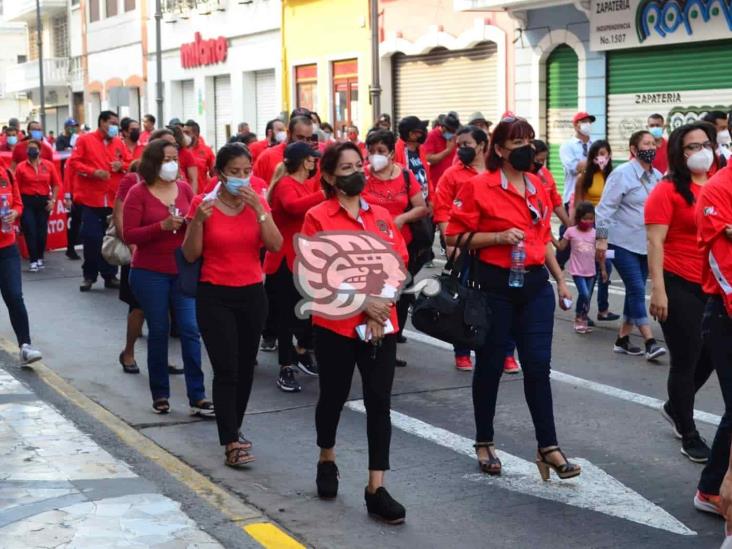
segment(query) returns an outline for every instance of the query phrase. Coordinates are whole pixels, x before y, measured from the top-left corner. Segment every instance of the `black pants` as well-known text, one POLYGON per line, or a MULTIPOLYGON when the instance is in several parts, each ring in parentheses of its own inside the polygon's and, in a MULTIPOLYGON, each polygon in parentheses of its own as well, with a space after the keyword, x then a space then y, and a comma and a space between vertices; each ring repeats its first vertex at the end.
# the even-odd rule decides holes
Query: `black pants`
POLYGON ((707 302, 702 323, 702 337, 704 342, 708 347, 713 366, 717 373, 725 407, 725 411, 718 426, 711 450, 710 458, 704 468, 697 488, 706 494, 718 495, 723 478, 728 468, 730 453, 730 445, 732 438, 732 336, 732 323, 719 296, 711 296, 707 302))
POLYGON ((81 236, 83 243, 84 260, 82 265, 83 279, 95 282, 100 274, 105 281, 115 277, 117 273, 117 267, 109 264, 102 256, 101 251, 103 239, 107 226, 107 218, 112 212, 112 208, 104 207, 99 208, 83 206, 81 236))
POLYGON ((280 366, 294 365, 297 359, 292 341, 293 335, 297 338, 298 346, 308 349, 313 349, 312 336, 312 327, 309 319, 299 319, 295 313, 295 306, 302 298, 296 288, 293 279, 293 274, 289 269, 285 260, 283 260, 278 270, 275 274, 268 277, 270 284, 270 294, 273 299, 272 306, 275 310, 276 324, 276 331, 278 342, 278 358, 280 366))
POLYGON ((238 441, 238 434, 245 413, 252 387, 254 366, 261 334, 267 313, 267 302, 263 284, 257 284, 241 287, 229 287, 200 283, 198 287, 196 306, 198 325, 212 365, 214 375, 212 385, 220 444, 224 445, 238 441))
POLYGON ((46 209, 48 202, 48 197, 41 195, 22 195, 23 211, 21 218, 21 226, 28 249, 30 262, 34 262, 44 258, 48 231, 48 221, 50 213, 46 209))
POLYGON ((69 219, 67 231, 67 253, 69 253, 73 250, 75 245, 79 242, 79 236, 81 225, 82 206, 72 203, 71 210, 68 215, 69 219))
POLYGON ((320 370, 319 379, 320 392, 315 415, 318 447, 326 449, 333 448, 336 442, 336 433, 342 408, 349 395, 355 365, 358 367, 362 380, 364 405, 366 410, 369 460, 368 470, 384 471, 389 469, 389 457, 391 433, 390 402, 396 357, 396 335, 386 335, 381 345, 375 348, 372 344, 337 334, 327 329, 314 326, 315 351, 320 370))
POLYGON ((667 383, 670 406, 680 426, 682 436, 691 436, 697 433, 693 417, 695 394, 708 379, 713 369, 707 346, 702 341, 701 327, 704 310, 707 299, 700 286, 664 270, 664 278, 668 302, 668 318, 661 325, 666 343, 670 351, 670 369, 667 383))

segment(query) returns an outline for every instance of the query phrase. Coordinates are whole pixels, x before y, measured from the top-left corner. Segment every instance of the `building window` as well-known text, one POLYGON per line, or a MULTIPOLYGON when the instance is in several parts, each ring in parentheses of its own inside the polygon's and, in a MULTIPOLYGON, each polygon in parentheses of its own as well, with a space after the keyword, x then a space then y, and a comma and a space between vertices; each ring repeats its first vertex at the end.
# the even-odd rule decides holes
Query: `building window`
POLYGON ((317 103, 317 64, 299 66, 295 68, 296 92, 296 106, 306 108, 313 111, 317 103))
POLYGON ((359 126, 358 113, 358 64, 356 59, 333 62, 332 66, 333 82, 333 106, 334 110, 333 114, 334 128, 338 131, 342 130, 344 125, 354 125, 359 126))
POLYGON ((100 0, 89 0, 89 10, 90 22, 95 22, 100 20, 100 3, 99 5, 100 0))
POLYGON ((124 3, 125 12, 133 11, 136 7, 136 0, 125 0, 124 3))
POLYGON ((28 25, 28 41, 29 39, 28 48, 28 56, 30 60, 34 60, 38 59, 38 43, 37 45, 38 36, 37 27, 28 25))
POLYGON ((106 0, 106 17, 112 17, 118 15, 118 0, 106 0))
POLYGON ((27 62, 28 60, 28 59, 27 55, 17 55, 17 64, 22 64, 27 62))
POLYGON ((80 0, 71 0, 71 6, 74 7, 80 5, 80 0))
POLYGON ((67 28, 67 18, 65 16, 52 19, 53 35, 53 46, 54 56, 58 58, 64 58, 69 56, 69 44, 67 28))

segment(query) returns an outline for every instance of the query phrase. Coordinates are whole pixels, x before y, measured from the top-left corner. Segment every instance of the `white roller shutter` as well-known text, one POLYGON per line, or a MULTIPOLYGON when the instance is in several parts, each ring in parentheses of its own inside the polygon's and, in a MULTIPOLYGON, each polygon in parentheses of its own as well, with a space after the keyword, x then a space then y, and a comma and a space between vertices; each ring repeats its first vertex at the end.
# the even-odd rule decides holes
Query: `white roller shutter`
POLYGON ((255 71, 256 116, 256 128, 255 132, 260 139, 264 139, 267 121, 274 119, 277 115, 277 108, 275 96, 275 74, 274 70, 255 71))
POLYGON ((181 121, 184 122, 190 119, 196 119, 196 105, 194 85, 194 80, 189 80, 181 81, 181 98, 182 106, 180 116, 181 121))
POLYGON ((458 113, 461 120, 467 122, 468 117, 475 111, 480 111, 490 120, 495 122, 500 115, 497 98, 497 85, 504 85, 497 80, 497 48, 493 42, 485 42, 466 50, 449 50, 442 48, 435 48, 430 53, 416 56, 394 54, 392 68, 393 72, 395 115, 397 121, 405 116, 414 115, 424 120, 433 120, 439 114, 454 110, 458 113))
POLYGON ((232 131, 232 112, 231 89, 230 75, 214 76, 214 106, 215 136, 214 151, 216 151, 225 144, 232 131))

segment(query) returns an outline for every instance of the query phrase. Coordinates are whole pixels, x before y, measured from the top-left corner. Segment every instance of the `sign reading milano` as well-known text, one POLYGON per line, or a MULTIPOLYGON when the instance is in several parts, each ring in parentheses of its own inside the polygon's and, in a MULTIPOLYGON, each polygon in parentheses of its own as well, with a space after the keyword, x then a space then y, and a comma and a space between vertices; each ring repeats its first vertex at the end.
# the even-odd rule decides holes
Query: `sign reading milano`
POLYGON ((732 38, 732 0, 592 0, 590 16, 590 46, 593 51, 645 47, 696 41, 732 38))

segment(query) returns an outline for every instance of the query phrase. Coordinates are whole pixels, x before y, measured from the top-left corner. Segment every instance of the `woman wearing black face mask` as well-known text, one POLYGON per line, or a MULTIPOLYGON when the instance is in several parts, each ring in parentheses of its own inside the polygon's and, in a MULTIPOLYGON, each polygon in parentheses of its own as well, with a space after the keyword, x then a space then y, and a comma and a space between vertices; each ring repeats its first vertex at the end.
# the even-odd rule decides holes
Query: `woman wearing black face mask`
MULTIPOLYGON (((338 469, 335 462, 336 433, 341 411, 349 393, 354 367, 357 366, 361 375, 366 412, 369 461, 368 485, 365 490, 366 507, 369 513, 391 524, 402 523, 405 517, 405 508, 392 498, 383 486, 385 471, 389 469, 389 452, 391 431, 390 400, 396 360, 396 334, 398 324, 393 293, 388 297, 384 287, 377 296, 370 290, 364 305, 354 313, 338 315, 332 309, 327 319, 319 308, 312 310, 315 341, 315 351, 320 370, 319 382, 320 392, 316 412, 317 445, 321 448, 316 481, 319 497, 335 498, 338 488, 338 469)), ((360 196, 365 184, 362 160, 358 146, 349 141, 328 147, 320 162, 323 189, 329 199, 308 211, 302 229, 304 235, 314 239, 324 232, 349 233, 341 236, 357 247, 370 246, 361 237, 372 233, 387 245, 380 260, 381 273, 396 284, 402 284, 406 275, 404 265, 399 266, 397 256, 405 264, 407 260, 406 244, 389 211, 379 206, 369 204, 360 196), (398 272, 388 272, 390 264, 398 272)))
POLYGON ((135 120, 127 117, 120 120, 120 127, 122 134, 123 141, 130 155, 132 160, 141 158, 142 153, 144 149, 143 145, 139 144, 140 134, 140 124, 135 120))
POLYGON ((501 463, 495 452, 493 423, 499 382, 503 369, 505 350, 509 337, 516 342, 524 373, 524 390, 534 425, 538 444, 537 465, 543 479, 548 480, 551 469, 562 479, 580 475, 580 466, 569 462, 557 444, 550 381, 549 381, 555 300, 547 269, 557 281, 557 290, 561 308, 566 310, 571 295, 564 281, 550 242, 551 203, 541 182, 532 172, 534 158, 533 129, 527 121, 517 118, 508 118, 501 121, 493 132, 487 159, 488 171, 467 181, 457 195, 446 231, 448 244, 455 245, 459 236, 473 235, 468 247, 476 251, 478 283, 487 296, 492 315, 492 328, 483 346, 476 350, 476 364, 473 380, 473 400, 477 433, 475 446, 481 471, 493 475, 501 474, 501 463), (523 284, 508 286, 514 245, 524 242, 525 258, 523 284))

